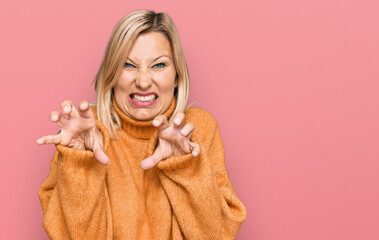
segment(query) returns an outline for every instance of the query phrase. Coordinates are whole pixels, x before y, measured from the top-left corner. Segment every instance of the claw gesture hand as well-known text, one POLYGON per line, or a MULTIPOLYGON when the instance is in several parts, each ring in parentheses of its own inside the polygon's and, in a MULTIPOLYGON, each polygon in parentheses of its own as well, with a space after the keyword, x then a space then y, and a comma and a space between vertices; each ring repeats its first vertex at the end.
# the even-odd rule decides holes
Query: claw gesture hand
POLYGON ((50 114, 50 118, 52 122, 56 122, 61 128, 60 134, 44 136, 38 139, 37 143, 41 145, 44 144, 58 144, 72 148, 79 149, 85 149, 93 151, 96 159, 102 164, 108 164, 109 159, 103 151, 102 133, 96 128, 96 121, 87 101, 83 101, 79 103, 79 112, 75 107, 72 101, 67 100, 62 102, 61 106, 62 112, 69 116, 65 117, 60 111, 52 111, 50 114))
POLYGON ((187 154, 192 152, 192 155, 195 156, 199 155, 200 151, 200 147, 198 143, 192 142, 189 140, 192 134, 194 129, 194 125, 192 123, 188 123, 182 128, 185 116, 186 115, 182 112, 177 113, 174 119, 173 124, 169 124, 166 117, 163 115, 159 115, 155 117, 153 121, 153 125, 158 128, 158 145, 153 155, 145 159, 140 163, 140 167, 145 170, 151 168, 155 166, 161 161, 166 159, 171 156, 175 156, 187 154))

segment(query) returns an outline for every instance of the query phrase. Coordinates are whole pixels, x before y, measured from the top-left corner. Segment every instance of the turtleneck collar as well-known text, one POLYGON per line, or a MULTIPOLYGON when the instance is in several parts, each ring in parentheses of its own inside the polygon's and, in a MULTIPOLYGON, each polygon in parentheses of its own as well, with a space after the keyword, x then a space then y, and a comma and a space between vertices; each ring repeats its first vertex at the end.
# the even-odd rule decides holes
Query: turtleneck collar
MULTIPOLYGON (((152 121, 154 120, 141 121, 143 120, 135 120, 126 115, 122 110, 118 107, 114 97, 112 99, 114 109, 120 117, 122 128, 125 131, 130 135, 139 139, 150 139, 154 134, 157 128, 153 126, 152 121)), ((176 97, 174 96, 170 106, 169 107, 163 114, 168 119, 172 114, 175 108, 176 104, 176 97)))

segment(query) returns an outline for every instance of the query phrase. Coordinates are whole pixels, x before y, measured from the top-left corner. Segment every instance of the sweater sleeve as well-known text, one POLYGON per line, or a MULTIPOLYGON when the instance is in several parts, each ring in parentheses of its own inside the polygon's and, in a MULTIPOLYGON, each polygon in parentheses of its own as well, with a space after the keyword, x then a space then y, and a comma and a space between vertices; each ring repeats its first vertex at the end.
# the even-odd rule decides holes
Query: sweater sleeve
MULTIPOLYGON (((108 192, 105 179, 107 165, 100 164, 94 157, 94 153, 89 150, 83 150, 70 148, 62 145, 56 145, 56 150, 51 162, 49 177, 42 184, 38 193, 44 215, 43 220, 43 225, 48 235, 52 239, 112 239, 112 223, 110 203, 108 192)), ((110 141, 109 134, 105 126, 101 122, 97 121, 97 127, 102 133, 104 141, 104 152, 106 152, 110 141)))
POLYGON ((201 152, 197 157, 193 157, 192 154, 170 157, 165 160, 160 162, 157 166, 160 178, 164 189, 168 197, 179 224, 186 239, 220 239, 224 240, 235 239, 241 225, 247 216, 247 211, 244 205, 238 198, 233 188, 226 168, 224 156, 224 150, 218 126, 216 120, 208 113, 198 117, 202 120, 202 124, 211 124, 206 127, 200 126, 200 131, 206 131, 200 135, 196 132, 197 124, 191 137, 191 141, 199 143, 201 148, 201 152))

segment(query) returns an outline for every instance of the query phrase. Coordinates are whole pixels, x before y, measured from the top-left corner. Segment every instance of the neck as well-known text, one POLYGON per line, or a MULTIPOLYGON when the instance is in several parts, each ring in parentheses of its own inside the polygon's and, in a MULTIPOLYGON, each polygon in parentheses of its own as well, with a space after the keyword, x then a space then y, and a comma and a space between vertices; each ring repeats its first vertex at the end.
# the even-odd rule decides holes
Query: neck
MULTIPOLYGON (((153 126, 152 121, 154 120, 137 120, 133 119, 125 114, 118 106, 116 102, 114 96, 112 99, 114 109, 119 116, 121 121, 121 125, 122 129, 130 135, 136 138, 141 139, 150 139, 153 135, 157 128, 153 126)), ((176 100, 175 96, 174 96, 170 106, 169 107, 163 114, 168 120, 170 116, 171 116, 175 108, 176 104, 176 100)))

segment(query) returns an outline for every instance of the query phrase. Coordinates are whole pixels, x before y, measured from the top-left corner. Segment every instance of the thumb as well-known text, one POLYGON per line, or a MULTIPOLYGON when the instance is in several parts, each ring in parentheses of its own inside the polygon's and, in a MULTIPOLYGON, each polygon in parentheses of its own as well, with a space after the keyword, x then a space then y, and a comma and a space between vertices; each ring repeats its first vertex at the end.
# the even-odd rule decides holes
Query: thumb
POLYGON ((162 159, 160 156, 159 151, 157 148, 154 153, 150 157, 146 158, 140 163, 140 167, 145 170, 152 168, 158 164, 162 159))
POLYGON ((104 164, 104 165, 109 163, 110 161, 110 160, 99 145, 97 141, 96 141, 94 145, 94 147, 93 152, 96 160, 102 164, 104 164))

